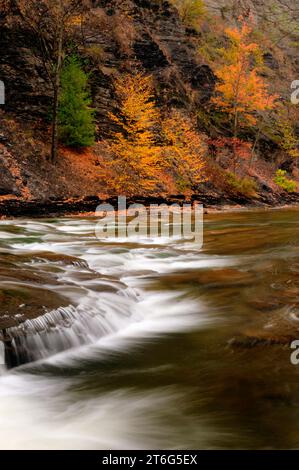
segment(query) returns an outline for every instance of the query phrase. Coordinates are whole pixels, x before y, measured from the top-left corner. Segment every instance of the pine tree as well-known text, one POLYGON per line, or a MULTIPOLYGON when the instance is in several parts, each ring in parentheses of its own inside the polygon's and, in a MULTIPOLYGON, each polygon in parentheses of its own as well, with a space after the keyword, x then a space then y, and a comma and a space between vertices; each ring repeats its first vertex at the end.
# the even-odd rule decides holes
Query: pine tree
POLYGON ((61 78, 61 91, 59 99, 59 135, 60 141, 69 146, 74 147, 85 147, 93 145, 95 140, 95 131, 94 110, 90 107, 92 102, 88 90, 88 75, 82 69, 81 65, 76 57, 71 57, 67 62, 62 71, 61 78))

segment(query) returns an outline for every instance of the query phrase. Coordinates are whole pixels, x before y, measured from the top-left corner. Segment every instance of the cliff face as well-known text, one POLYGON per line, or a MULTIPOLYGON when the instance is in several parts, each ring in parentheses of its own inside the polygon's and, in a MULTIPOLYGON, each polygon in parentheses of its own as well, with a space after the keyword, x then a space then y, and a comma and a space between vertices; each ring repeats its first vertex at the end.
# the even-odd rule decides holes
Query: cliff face
MULTIPOLYGON (((90 84, 98 125, 98 140, 108 138, 113 124, 107 115, 117 107, 114 92, 114 80, 120 73, 138 70, 152 74, 156 83, 157 100, 161 106, 169 107, 174 106, 194 110, 208 101, 214 89, 215 77, 210 67, 199 59, 195 39, 188 36, 177 12, 169 2, 158 0, 93 0, 93 8, 85 27, 86 37, 83 56, 87 59, 91 77, 90 84)), ((2 145, 2 158, 0 158, 0 193, 20 195, 13 178, 6 177, 8 171, 4 151, 14 157, 32 196, 40 198, 62 197, 85 194, 96 194, 105 190, 105 185, 96 175, 97 156, 86 160, 86 167, 84 171, 79 164, 70 170, 70 161, 66 162, 62 159, 67 168, 51 168, 43 155, 47 151, 37 144, 34 151, 30 142, 26 149, 22 142, 31 134, 31 139, 39 139, 45 128, 49 114, 51 99, 51 90, 47 82, 41 63, 34 53, 36 39, 25 30, 13 28, 5 22, 4 15, 1 20, 0 79, 4 81, 6 86, 6 102, 4 109, 6 119, 0 123, 0 147, 2 145), (11 119, 15 119, 18 124, 12 125, 11 119)))
MULTIPOLYGON (((195 117, 200 110, 206 110, 215 87, 216 78, 212 70, 213 66, 199 51, 199 40, 205 40, 205 32, 212 29, 203 22, 202 31, 196 31, 185 26, 169 0, 94 0, 91 14, 85 25, 85 44, 80 52, 88 61, 88 69, 91 73, 90 85, 98 123, 98 140, 106 140, 114 124, 109 119, 109 112, 117 110, 114 88, 114 80, 120 73, 138 70, 151 74, 155 79, 157 100, 162 109, 174 107, 184 108, 195 117)), ((35 55, 35 38, 29 35, 27 31, 9 27, 3 14, 0 18, 1 35, 0 52, 0 78, 6 84, 6 102, 0 122, 0 194, 30 195, 35 198, 64 197, 105 192, 105 184, 96 174, 103 150, 100 145, 92 154, 85 155, 85 168, 81 165, 82 155, 74 155, 63 149, 61 162, 53 169, 45 157, 48 150, 44 144, 51 99, 51 92, 40 62, 35 55), (19 180, 10 172, 14 160, 19 180)), ((289 87, 291 80, 296 78, 297 59, 293 47, 283 41, 284 52, 278 52, 277 47, 266 46, 265 61, 275 75, 271 79, 274 88, 278 88, 284 99, 289 99, 289 87)), ((209 14, 216 15, 217 20, 231 24, 242 13, 253 12, 261 25, 265 11, 265 2, 258 0, 206 0, 209 14)), ((292 7, 296 2, 288 0, 292 7)))
MULTIPOLYGON (((87 38, 85 44, 89 55, 92 78, 91 84, 94 102, 100 124, 99 129, 99 136, 106 135, 111 124, 107 120, 107 116, 114 106, 113 82, 115 74, 121 71, 141 70, 152 74, 156 78, 158 97, 163 104, 187 107, 204 104, 210 98, 215 82, 214 74, 208 66, 201 61, 197 54, 196 44, 192 37, 188 37, 176 11, 167 1, 153 0, 101 0, 92 2, 94 7, 91 20, 86 26, 87 38)), ((6 103, 5 110, 27 118, 46 117, 50 101, 50 91, 41 66, 33 53, 35 38, 29 36, 26 31, 17 31, 7 27, 2 27, 1 34, 0 76, 6 85, 6 103)))
MULTIPOLYGON (((193 108, 203 106, 209 101, 214 89, 215 77, 211 69, 198 52, 198 34, 185 28, 176 10, 169 1, 159 0, 93 0, 92 20, 86 25, 86 45, 90 52, 93 98, 101 124, 99 132, 105 135, 107 131, 107 115, 114 105, 113 84, 115 73, 139 69, 152 74, 156 79, 158 96, 163 104, 193 108)), ((0 77, 6 84, 6 103, 5 110, 27 118, 47 117, 50 101, 50 90, 41 65, 32 52, 35 47, 35 38, 30 36, 26 31, 19 31, 5 25, 0 16, 1 32, 0 77)), ((264 0, 206 0, 206 4, 210 11, 230 24, 242 14, 252 14, 261 28, 265 28, 263 20, 269 8, 264 0)), ((285 56, 282 62, 290 61, 287 65, 293 65, 293 80, 299 72, 299 63, 296 44, 292 46, 290 40, 283 37, 278 42, 284 52, 285 56)), ((283 87, 289 92, 286 81, 292 79, 280 73, 277 58, 269 52, 265 55, 266 65, 276 70, 283 87)), ((289 0, 286 3, 290 9, 296 8, 297 1, 289 0)))
POLYGON ((195 105, 202 105, 209 100, 214 88, 215 78, 210 68, 199 59, 197 52, 196 42, 192 38, 187 36, 185 29, 179 18, 177 11, 166 1, 153 1, 139 0, 131 1, 115 0, 94 2, 98 8, 103 8, 98 13, 106 27, 98 35, 94 41, 102 47, 102 63, 98 75, 94 81, 94 94, 103 133, 107 130, 106 118, 107 114, 107 108, 113 106, 113 81, 110 74, 113 70, 134 70, 139 69, 151 74, 155 77, 157 85, 157 93, 161 103, 168 106, 176 106, 189 108, 195 105))

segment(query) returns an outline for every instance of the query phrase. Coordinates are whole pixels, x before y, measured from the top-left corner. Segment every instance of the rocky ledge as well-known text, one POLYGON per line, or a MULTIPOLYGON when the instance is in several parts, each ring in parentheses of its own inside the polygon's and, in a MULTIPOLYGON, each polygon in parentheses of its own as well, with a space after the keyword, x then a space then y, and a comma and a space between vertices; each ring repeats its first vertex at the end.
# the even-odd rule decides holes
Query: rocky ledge
MULTIPOLYGON (((243 196, 225 196, 212 192, 206 193, 194 193, 190 199, 182 195, 171 195, 167 197, 159 196, 137 196, 133 198, 127 198, 127 206, 138 203, 147 206, 151 204, 179 204, 199 202, 206 209, 216 210, 239 209, 277 208, 286 206, 299 205, 299 193, 279 195, 274 193, 260 194, 254 199, 243 196)), ((96 196, 88 196, 83 198, 77 198, 59 199, 51 198, 47 200, 22 200, 17 198, 7 199, 0 201, 0 218, 13 217, 50 217, 81 214, 89 214, 94 213, 99 205, 105 203, 117 208, 118 202, 117 197, 112 197, 104 200, 96 196)))

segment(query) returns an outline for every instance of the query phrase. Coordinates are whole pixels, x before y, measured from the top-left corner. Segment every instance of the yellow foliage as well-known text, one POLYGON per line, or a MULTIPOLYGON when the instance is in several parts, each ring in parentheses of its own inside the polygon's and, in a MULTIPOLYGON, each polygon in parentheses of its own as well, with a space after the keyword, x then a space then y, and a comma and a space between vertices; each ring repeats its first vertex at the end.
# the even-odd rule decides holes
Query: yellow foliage
POLYGON ((68 19, 67 24, 67 26, 71 27, 80 26, 82 25, 82 15, 78 14, 73 16, 72 16, 68 19))
POLYGON ((111 165, 115 175, 114 186, 117 191, 125 192, 127 194, 132 194, 142 190, 150 190, 155 187, 158 177, 158 171, 160 167, 160 148, 156 142, 154 130, 158 123, 159 119, 159 113, 155 105, 153 89, 152 78, 141 74, 132 75, 127 75, 123 76, 116 81, 116 94, 120 104, 120 116, 110 113, 110 117, 119 127, 120 131, 113 134, 113 140, 110 144, 110 148, 112 152, 113 158, 111 165))
POLYGON ((186 26, 191 26, 197 30, 200 24, 200 20, 204 15, 206 13, 206 9, 203 0, 171 0, 171 1, 177 9, 183 22, 184 22, 186 26))
POLYGON ((278 129, 282 136, 281 142, 280 143, 280 147, 289 154, 292 158, 297 159, 299 158, 299 140, 295 133, 294 127, 291 122, 290 118, 282 111, 281 111, 278 117, 278 129))
POLYGON ((112 184, 115 190, 122 194, 135 195, 142 192, 154 190, 158 183, 166 185, 170 178, 175 177, 177 189, 183 192, 204 181, 204 162, 203 158, 205 149, 202 139, 195 129, 191 121, 176 109, 163 121, 154 101, 152 78, 141 74, 134 75, 124 75, 116 81, 116 94, 120 104, 120 115, 110 114, 110 118, 120 129, 114 133, 109 145, 113 158, 110 163, 112 184), (156 140, 156 134, 162 129, 163 144, 159 145, 156 140))
POLYGON ((205 148, 202 139, 195 129, 190 119, 182 115, 179 111, 175 110, 170 116, 163 121, 163 131, 167 144, 163 149, 163 154, 166 160, 171 167, 175 168, 178 177, 185 188, 189 188, 206 180, 204 173, 205 164, 204 159, 205 148))

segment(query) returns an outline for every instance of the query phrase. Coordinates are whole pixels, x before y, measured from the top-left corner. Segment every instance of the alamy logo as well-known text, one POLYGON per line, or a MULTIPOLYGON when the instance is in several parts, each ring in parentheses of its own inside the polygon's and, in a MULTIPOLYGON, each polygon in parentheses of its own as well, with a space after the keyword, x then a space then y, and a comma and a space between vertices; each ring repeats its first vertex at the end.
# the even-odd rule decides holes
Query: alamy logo
POLYGON ((294 80, 291 85, 291 89, 294 90, 291 95, 291 100, 292 104, 296 105, 299 104, 299 80, 294 80))
POLYGON ((299 340, 295 340, 291 342, 290 348, 294 350, 290 356, 290 360, 291 364, 297 366, 299 363, 299 340))
POLYGON ((4 82, 0 80, 0 105, 4 105, 5 103, 5 86, 4 82))
POLYGON ((199 204, 173 204, 169 205, 165 204, 153 204, 146 206, 139 204, 133 204, 128 207, 126 197, 118 197, 118 203, 117 208, 110 204, 102 204, 97 207, 95 215, 99 219, 96 225, 95 233, 97 238, 101 240, 109 238, 126 239, 137 237, 139 239, 152 239, 163 238, 182 239, 187 241, 196 243, 196 248, 201 248, 203 244, 203 206, 199 204))

